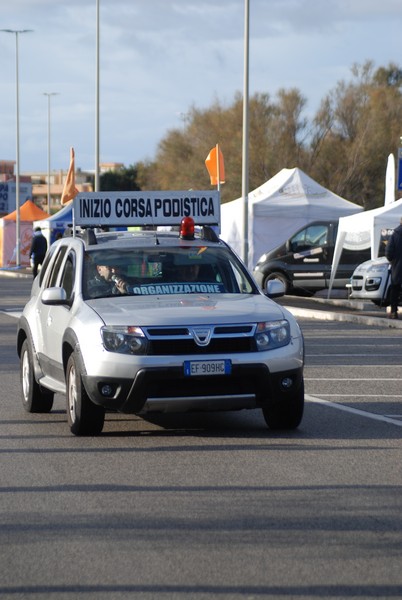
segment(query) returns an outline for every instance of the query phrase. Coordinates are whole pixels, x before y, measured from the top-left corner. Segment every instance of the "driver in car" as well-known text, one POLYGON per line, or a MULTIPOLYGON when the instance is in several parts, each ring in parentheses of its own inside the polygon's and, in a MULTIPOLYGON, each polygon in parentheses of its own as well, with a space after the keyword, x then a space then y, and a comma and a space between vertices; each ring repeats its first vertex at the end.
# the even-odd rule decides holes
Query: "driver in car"
POLYGON ((95 277, 88 281, 87 289, 90 296, 94 297, 123 294, 127 293, 127 283, 123 277, 119 274, 119 268, 111 265, 107 265, 97 264, 95 277))

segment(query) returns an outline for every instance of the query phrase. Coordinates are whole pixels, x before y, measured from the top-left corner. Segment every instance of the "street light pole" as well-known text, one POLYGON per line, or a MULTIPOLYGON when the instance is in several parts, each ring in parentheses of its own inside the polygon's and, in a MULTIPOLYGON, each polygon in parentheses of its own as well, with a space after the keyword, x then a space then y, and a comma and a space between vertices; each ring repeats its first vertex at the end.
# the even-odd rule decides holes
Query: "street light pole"
POLYGON ((99 191, 100 185, 99 169, 100 155, 100 145, 99 122, 100 121, 99 114, 100 107, 99 106, 99 73, 100 69, 99 65, 100 61, 99 50, 100 41, 99 20, 99 15, 100 9, 99 4, 99 0, 96 0, 96 71, 95 110, 95 166, 94 191, 99 191))
POLYGON ((245 0, 244 3, 245 16, 244 21, 244 80, 243 85, 244 89, 243 94, 243 129, 242 152, 242 186, 243 208, 243 228, 244 226, 242 257, 246 265, 250 264, 248 260, 249 246, 248 232, 249 216, 249 201, 248 197, 249 193, 249 160, 248 153, 249 131, 249 0, 245 0))
POLYGON ((50 106, 51 106, 50 102, 51 96, 57 95, 59 94, 54 92, 48 93, 50 92, 46 92, 42 94, 47 96, 48 109, 47 113, 48 119, 48 128, 47 126, 48 134, 48 149, 47 174, 48 172, 47 181, 47 203, 48 213, 51 214, 51 186, 50 182, 51 170, 51 129, 50 106))
POLYGON ((20 267, 21 263, 20 256, 20 170, 19 147, 19 69, 18 46, 18 38, 19 34, 34 31, 27 29, 21 30, 1 29, 0 31, 15 34, 16 46, 16 267, 20 267))

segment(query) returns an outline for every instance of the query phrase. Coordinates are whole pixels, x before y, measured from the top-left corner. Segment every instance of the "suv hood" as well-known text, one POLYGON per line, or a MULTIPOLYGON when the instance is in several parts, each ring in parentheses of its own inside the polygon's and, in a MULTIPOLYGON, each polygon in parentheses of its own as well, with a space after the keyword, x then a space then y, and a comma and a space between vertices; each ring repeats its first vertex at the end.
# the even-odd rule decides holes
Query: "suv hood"
POLYGON ((354 272, 366 271, 370 268, 381 267, 384 265, 390 265, 390 264, 386 257, 382 256, 377 258, 366 261, 357 266, 354 272))
POLYGON ((363 265, 368 267, 374 265, 389 264, 389 263, 388 259, 384 256, 380 257, 363 262, 360 266, 364 266, 363 265))
POLYGON ((150 325, 169 326, 188 323, 195 324, 201 324, 219 321, 219 323, 247 323, 257 321, 277 320, 285 318, 285 311, 273 301, 262 295, 226 294, 213 296, 189 294, 185 295, 164 297, 158 296, 139 297, 127 296, 91 300, 87 303, 100 317, 108 325, 124 325, 131 324, 148 326, 150 325))

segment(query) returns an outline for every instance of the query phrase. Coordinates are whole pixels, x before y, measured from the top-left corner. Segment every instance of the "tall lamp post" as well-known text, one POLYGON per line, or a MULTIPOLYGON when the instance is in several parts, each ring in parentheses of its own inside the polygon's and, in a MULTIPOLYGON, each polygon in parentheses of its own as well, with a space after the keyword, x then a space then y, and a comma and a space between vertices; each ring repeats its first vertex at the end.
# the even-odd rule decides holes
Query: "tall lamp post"
POLYGON ((99 4, 100 0, 96 0, 96 71, 95 76, 96 80, 95 99, 95 166, 94 191, 99 191, 100 187, 99 162, 100 162, 100 144, 99 121, 100 121, 99 114, 100 110, 99 105, 99 98, 100 94, 99 89, 100 85, 99 81, 100 61, 99 51, 100 41, 99 21, 100 15, 100 9, 99 4))
POLYGON ((18 48, 18 38, 19 34, 25 33, 33 31, 28 29, 21 30, 1 29, 0 31, 14 34, 16 43, 16 266, 20 268, 20 189, 20 177, 19 144, 19 71, 18 48))
POLYGON ((16 42, 16 266, 20 267, 20 191, 20 180, 19 139, 19 70, 18 47, 18 40, 19 34, 33 31, 28 29, 20 30, 2 29, 1 31, 14 34, 16 42))
POLYGON ((55 92, 46 92, 42 94, 47 96, 47 100, 48 108, 47 112, 48 122, 47 130, 48 136, 48 145, 47 168, 47 201, 48 213, 51 214, 51 185, 50 181, 51 171, 51 124, 50 111, 51 105, 50 100, 52 96, 59 95, 55 92))
POLYGON ((248 237, 248 208, 249 204, 248 200, 249 190, 249 158, 248 154, 249 132, 249 0, 245 0, 244 3, 245 16, 244 21, 244 80, 243 85, 244 89, 243 94, 243 129, 242 152, 242 186, 243 208, 243 223, 244 227, 242 257, 246 265, 248 265, 249 242, 248 237))

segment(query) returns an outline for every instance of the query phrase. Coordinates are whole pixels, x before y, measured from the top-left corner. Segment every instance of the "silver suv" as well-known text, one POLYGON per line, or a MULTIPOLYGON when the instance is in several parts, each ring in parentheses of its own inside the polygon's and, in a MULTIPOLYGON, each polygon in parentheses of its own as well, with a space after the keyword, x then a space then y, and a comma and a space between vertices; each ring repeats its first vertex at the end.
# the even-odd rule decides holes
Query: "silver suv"
POLYGON ((142 415, 154 412, 213 411, 261 408, 269 428, 296 428, 301 422, 304 404, 303 364, 304 352, 302 332, 293 316, 260 291, 252 277, 231 249, 208 226, 192 233, 191 228, 184 233, 155 231, 121 232, 98 232, 87 228, 81 234, 63 238, 51 246, 41 272, 34 281, 31 296, 18 323, 17 346, 19 356, 23 407, 29 412, 48 412, 52 409, 54 392, 66 395, 68 421, 71 432, 76 435, 97 435, 102 431, 106 410, 142 415))

